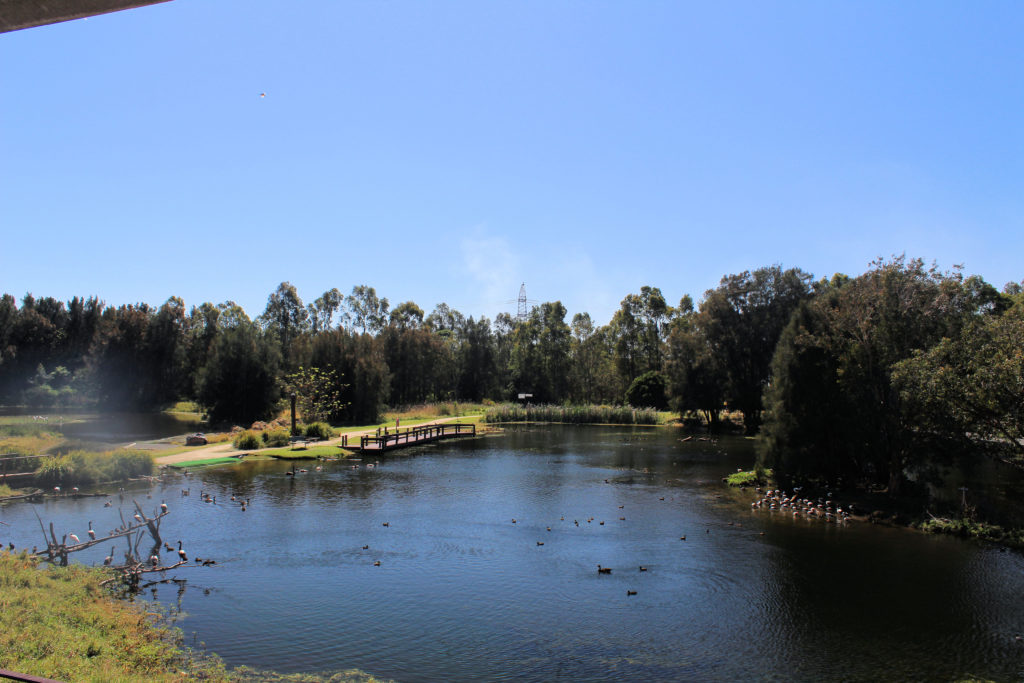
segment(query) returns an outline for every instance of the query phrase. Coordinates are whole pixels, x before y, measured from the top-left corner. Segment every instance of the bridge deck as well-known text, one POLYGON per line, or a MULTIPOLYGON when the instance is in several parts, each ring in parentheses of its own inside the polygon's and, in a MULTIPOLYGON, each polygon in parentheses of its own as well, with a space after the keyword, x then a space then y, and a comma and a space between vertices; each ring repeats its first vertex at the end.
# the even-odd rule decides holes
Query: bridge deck
POLYGON ((447 423, 435 425, 426 425, 402 429, 392 432, 385 431, 377 436, 361 436, 359 446, 351 445, 345 447, 361 451, 381 451, 427 443, 442 439, 469 436, 475 436, 475 424, 447 423))

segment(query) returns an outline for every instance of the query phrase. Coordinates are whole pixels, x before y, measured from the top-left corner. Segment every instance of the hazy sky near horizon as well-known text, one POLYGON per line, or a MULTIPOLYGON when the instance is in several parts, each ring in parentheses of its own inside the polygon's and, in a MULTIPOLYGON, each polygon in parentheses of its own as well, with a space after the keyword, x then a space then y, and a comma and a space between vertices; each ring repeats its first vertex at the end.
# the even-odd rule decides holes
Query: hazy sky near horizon
POLYGON ((169 3, 0 35, 0 290, 20 296, 97 296, 112 305, 181 297, 188 306, 234 299, 255 318, 279 282, 291 281, 307 304, 326 290, 368 284, 393 305, 411 299, 428 312, 440 301, 474 317, 513 311, 521 282, 533 301, 558 301, 605 324, 623 297, 645 285, 659 286, 670 303, 716 286, 723 275, 777 263, 823 276, 862 273, 873 259, 902 253, 981 275, 997 287, 1024 279, 1024 4, 1016 2, 733 2, 729 3, 496 0, 492 2, 175 0, 169 3))

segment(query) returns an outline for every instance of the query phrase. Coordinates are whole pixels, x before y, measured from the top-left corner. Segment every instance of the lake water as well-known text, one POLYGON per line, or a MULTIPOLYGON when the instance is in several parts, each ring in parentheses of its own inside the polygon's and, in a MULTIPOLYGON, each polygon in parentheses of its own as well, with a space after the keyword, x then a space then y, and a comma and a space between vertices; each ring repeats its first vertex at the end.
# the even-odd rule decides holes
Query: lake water
MULTIPOLYGON (((863 524, 833 525, 750 509, 751 493, 729 490, 719 481, 724 474, 752 463, 751 442, 734 437, 717 443, 681 442, 673 429, 556 427, 510 428, 502 435, 422 447, 356 463, 326 463, 323 469, 286 477, 284 462, 252 463, 173 476, 153 489, 130 492, 123 505, 127 513, 132 495, 150 510, 165 499, 172 511, 163 524, 165 538, 217 566, 172 572, 189 581, 183 592, 160 584, 155 598, 183 611, 180 628, 231 663, 290 672, 357 668, 400 681, 954 680, 967 675, 1000 680, 1024 679, 1024 569, 1022 555, 955 539, 863 524), (201 490, 217 495, 216 505, 201 502, 201 490), (230 496, 251 501, 244 513, 230 496), (598 574, 597 564, 613 568, 610 575, 598 574)), ((30 546, 41 542, 34 512, 82 536, 90 519, 98 530, 119 525, 115 507, 102 508, 102 498, 0 506, 0 541, 30 546)), ((83 560, 101 562, 108 545, 83 560)))

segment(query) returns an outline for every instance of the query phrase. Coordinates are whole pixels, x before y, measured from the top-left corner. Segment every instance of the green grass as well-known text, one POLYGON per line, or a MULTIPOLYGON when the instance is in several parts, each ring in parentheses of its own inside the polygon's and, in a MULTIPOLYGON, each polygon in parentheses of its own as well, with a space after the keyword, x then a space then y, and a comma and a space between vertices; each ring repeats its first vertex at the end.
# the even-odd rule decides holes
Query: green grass
POLYGON ((108 683, 175 683, 198 680, 214 683, 376 683, 377 679, 359 670, 320 674, 285 674, 242 667, 229 671, 216 655, 200 655, 182 647, 182 635, 179 630, 168 627, 161 614, 143 611, 152 604, 117 599, 99 584, 110 575, 102 569, 73 565, 69 567, 40 569, 23 555, 12 555, 4 551, 0 553, 0 669, 65 681, 108 683))
POLYGON ((195 460, 191 461, 170 464, 169 467, 181 469, 184 468, 192 468, 212 465, 235 464, 241 461, 240 458, 230 457, 215 457, 217 458, 195 460))
POLYGON ((319 445, 306 448, 296 449, 289 448, 267 449, 259 451, 260 455, 269 456, 280 459, 314 459, 320 457, 328 457, 332 458, 343 457, 352 452, 343 449, 335 445, 319 445))
POLYGON ((1019 548, 1024 547, 1024 529, 1008 529, 998 525, 961 518, 954 519, 934 518, 926 521, 918 526, 922 530, 931 533, 943 533, 968 538, 976 538, 1019 548))
MULTIPOLYGON (((0 556, 0 668, 66 681, 152 682, 156 683, 184 680, 183 670, 193 669, 187 653, 179 649, 180 632, 157 625, 157 619, 143 612, 143 603, 133 604, 113 598, 98 584, 107 574, 97 569, 74 565, 66 568, 37 569, 34 562, 3 552, 0 556)), ((223 666, 218 661, 205 673, 210 681, 230 681, 223 666)))
POLYGON ((772 469, 767 469, 760 473, 756 470, 736 472, 731 474, 726 477, 726 483, 730 486, 738 487, 747 486, 766 485, 773 475, 772 469))
POLYGON ((0 499, 17 495, 20 495, 31 492, 31 489, 19 489, 13 488, 6 484, 0 484, 0 499))

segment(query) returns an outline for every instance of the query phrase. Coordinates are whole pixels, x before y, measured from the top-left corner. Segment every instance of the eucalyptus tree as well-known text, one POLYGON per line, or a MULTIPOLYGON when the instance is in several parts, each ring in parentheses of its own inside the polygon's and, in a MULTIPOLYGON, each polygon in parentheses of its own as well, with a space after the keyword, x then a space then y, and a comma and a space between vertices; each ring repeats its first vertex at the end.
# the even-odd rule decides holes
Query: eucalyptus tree
POLYGON ((311 304, 307 305, 307 309, 311 330, 314 334, 331 329, 334 316, 342 304, 344 297, 336 287, 326 291, 311 304))
POLYGON ((424 311, 412 301, 408 301, 397 305, 391 310, 390 314, 389 325, 402 330, 409 329, 420 329, 424 323, 424 311))
POLYGON ((283 359, 287 364, 290 360, 291 347, 296 338, 309 328, 309 313, 305 307, 294 285, 288 282, 282 282, 275 291, 268 296, 266 309, 259 319, 264 329, 274 334, 278 338, 283 359))
POLYGON ((384 328, 388 320, 389 303, 387 298, 379 298, 374 288, 364 285, 353 286, 352 294, 345 298, 344 305, 354 327, 358 327, 364 334, 368 332, 375 334, 384 328))
POLYGON ((726 379, 720 358, 713 353, 699 326, 699 317, 694 308, 692 298, 685 294, 677 309, 677 315, 672 319, 668 336, 665 367, 667 383, 667 392, 674 407, 682 416, 691 411, 702 413, 710 431, 718 431, 720 424, 720 412, 725 402, 725 391, 726 379))
POLYGON ((661 370, 664 337, 668 330, 667 323, 673 312, 658 287, 643 286, 639 294, 629 294, 622 301, 610 324, 615 340, 616 361, 622 380, 623 386, 627 386, 637 377, 645 372, 661 370))
POLYGON ((571 342, 571 331, 564 319, 567 313, 560 301, 544 303, 532 309, 527 320, 515 326, 512 333, 511 365, 513 393, 531 393, 537 402, 559 402, 568 396, 571 342))

